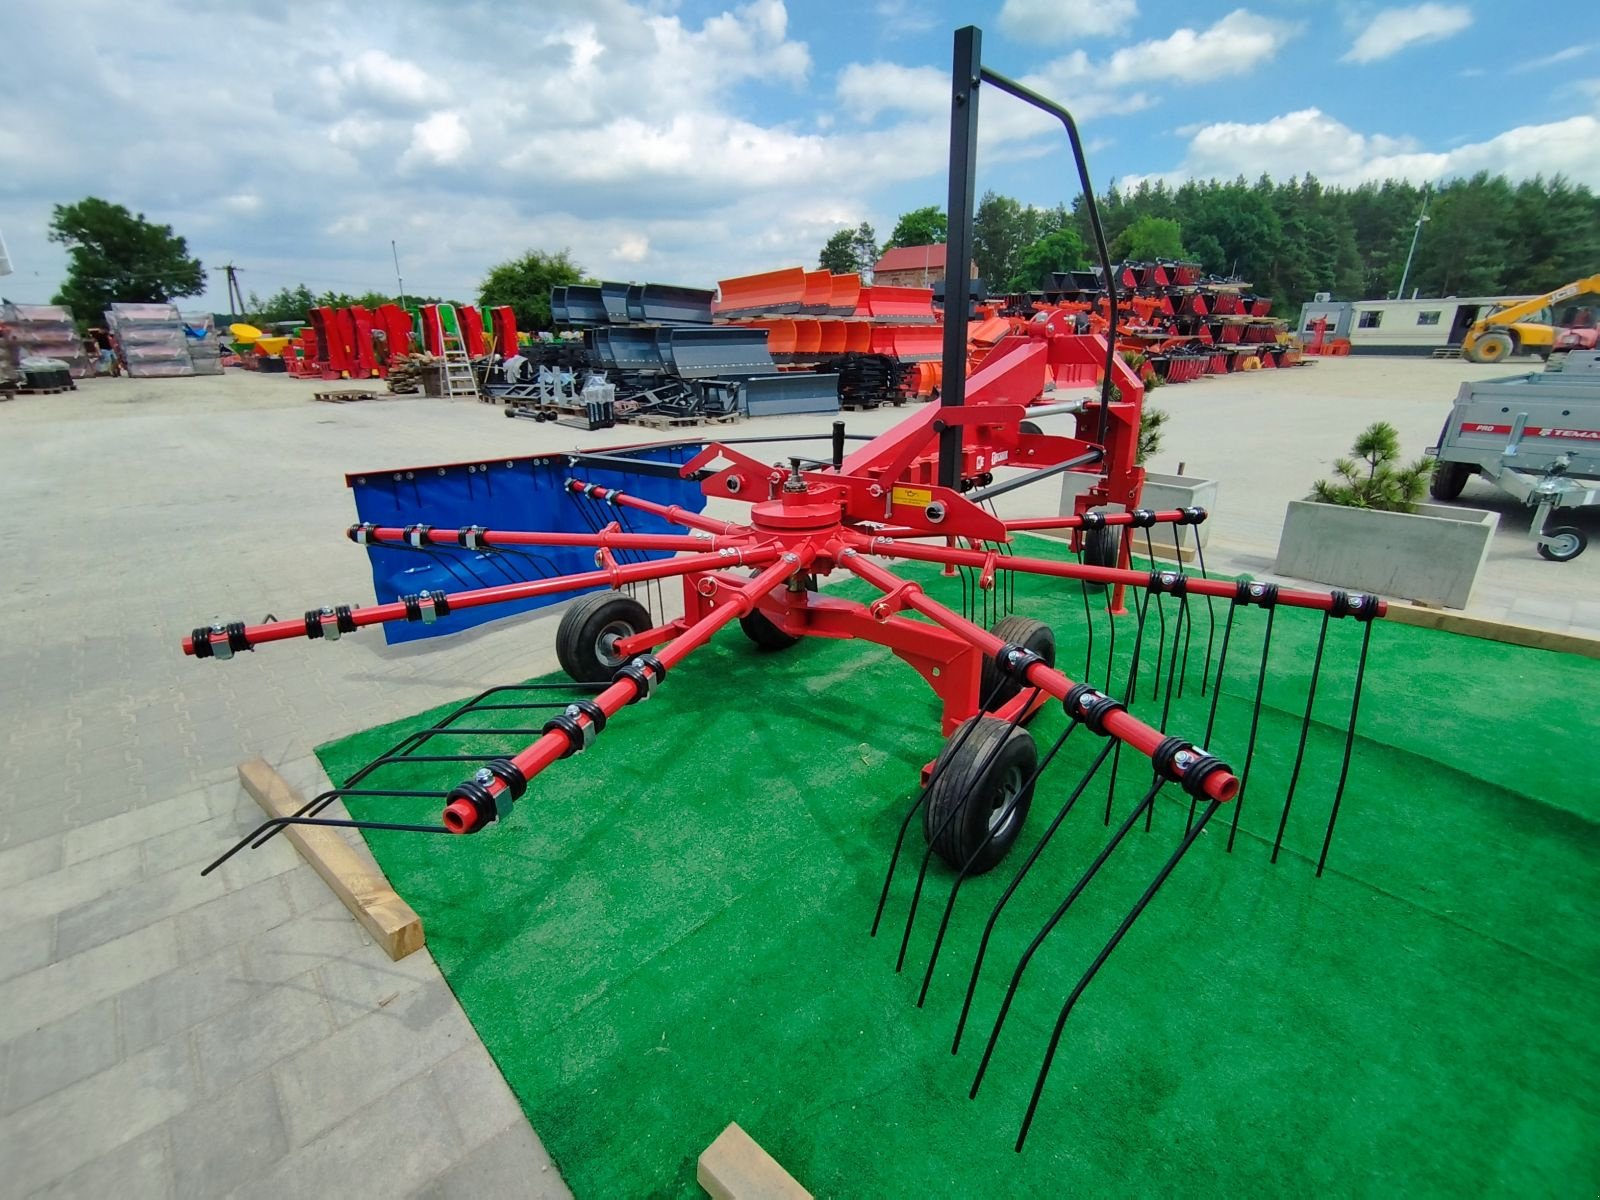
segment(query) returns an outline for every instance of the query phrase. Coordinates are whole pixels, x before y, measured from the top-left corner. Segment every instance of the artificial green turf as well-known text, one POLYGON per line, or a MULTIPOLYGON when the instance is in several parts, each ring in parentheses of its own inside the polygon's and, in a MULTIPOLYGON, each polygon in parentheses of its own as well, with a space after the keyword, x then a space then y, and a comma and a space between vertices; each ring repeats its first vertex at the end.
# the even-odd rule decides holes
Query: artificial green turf
MULTIPOLYGON (((938 753, 937 710, 928 688, 885 650, 816 640, 778 654, 758 654, 734 628, 677 669, 649 703, 623 710, 589 753, 550 769, 506 822, 470 839, 369 835, 394 887, 422 914, 430 949, 576 1195, 696 1195, 695 1156, 735 1119, 816 1195, 1171 1194, 1593 1194, 1600 1179, 1600 1061, 1593 1036, 1600 954, 1594 787, 1600 662, 1403 627, 1377 627, 1350 783, 1326 875, 1312 878, 1340 753, 1357 627, 1337 622, 1284 856, 1266 861, 1296 740, 1319 617, 1282 610, 1273 629, 1273 676, 1234 854, 1226 855, 1226 807, 1094 982, 1071 1017, 1024 1154, 1011 1150, 1050 1029, 1068 991, 1177 842, 1188 801, 1163 794, 1151 834, 1133 833, 1030 966, 978 1100, 965 1094, 1016 957, 1106 838, 1103 787, 1095 787, 1067 820, 998 926, 960 1056, 949 1045, 978 939, 991 905, 1098 746, 1079 730, 1043 782, 1013 858, 962 889, 925 1009, 913 1005, 951 875, 934 864, 903 975, 892 968, 923 841, 916 825, 879 937, 867 937, 887 858, 921 764, 938 753)), ((1263 615, 1240 613, 1213 750, 1241 768, 1263 615)), ((1058 628, 1063 670, 1083 669, 1083 599, 1057 583, 1024 581, 1017 606, 1058 628)), ((340 778, 443 709, 321 747, 330 775, 340 778)), ((1193 674, 1166 727, 1198 740, 1207 714, 1193 674)), ((450 786, 460 770, 393 769, 392 786, 450 786)), ((1123 764, 1115 810, 1125 814, 1150 776, 1123 764)), ((1056 705, 1031 726, 1042 748, 1064 727, 1056 705)), ((1207 626, 1199 606, 1189 650, 1198 672, 1207 626)), ((1136 712, 1159 718, 1148 665, 1136 712)), ((1118 629, 1119 658, 1133 643, 1128 620, 1118 629)), ((1094 654, 1108 650, 1101 617, 1094 654)))

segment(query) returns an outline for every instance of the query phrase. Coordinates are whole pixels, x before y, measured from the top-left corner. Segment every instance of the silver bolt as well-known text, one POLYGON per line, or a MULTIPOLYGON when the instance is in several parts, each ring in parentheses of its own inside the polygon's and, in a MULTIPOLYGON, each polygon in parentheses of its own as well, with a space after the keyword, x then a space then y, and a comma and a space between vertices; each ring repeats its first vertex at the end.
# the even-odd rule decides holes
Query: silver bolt
POLYGON ((794 563, 798 561, 798 556, 792 552, 788 552, 783 555, 783 561, 787 563, 794 563))
POLYGON ((475 774, 474 778, 477 783, 487 785, 493 782, 494 776, 487 768, 479 768, 475 774))
POLYGON ((841 558, 852 558, 856 556, 858 552, 852 548, 847 548, 841 553, 841 558))

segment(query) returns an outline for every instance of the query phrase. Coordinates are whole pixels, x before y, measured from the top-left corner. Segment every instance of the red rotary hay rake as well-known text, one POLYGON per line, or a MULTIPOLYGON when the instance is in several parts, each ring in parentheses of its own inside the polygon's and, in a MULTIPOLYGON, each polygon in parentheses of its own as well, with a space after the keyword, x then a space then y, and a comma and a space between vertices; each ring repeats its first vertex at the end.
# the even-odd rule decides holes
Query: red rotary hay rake
MULTIPOLYGON (((1157 796, 1173 785, 1188 795, 1188 820, 1170 855, 1065 998, 1042 1060, 1016 1145, 1021 1150, 1069 1015, 1089 983, 1224 804, 1235 807, 1227 847, 1232 849, 1256 754, 1276 610, 1286 605, 1323 614, 1271 857, 1276 861, 1301 777, 1332 624, 1344 618, 1361 626, 1347 712, 1340 701, 1342 756, 1316 869, 1323 871, 1345 788, 1373 620, 1385 606, 1371 595, 1298 591, 1207 577, 1197 534, 1192 539, 1199 572, 1132 570, 1132 537, 1166 525, 1177 544, 1207 515, 1199 509, 1153 512, 1137 507, 1144 474, 1135 461, 1143 388, 1102 337, 1074 335, 1047 318, 996 346, 972 378, 966 378, 964 321, 945 323, 945 396, 848 454, 843 424, 834 424, 831 461, 762 462, 736 447, 780 438, 708 443, 680 467, 635 458, 636 447, 573 453, 566 497, 584 511, 592 533, 356 525, 348 533, 356 543, 429 551, 452 546, 487 556, 536 555, 543 547, 592 547, 595 570, 448 593, 436 590, 373 606, 313 608, 302 619, 200 627, 184 640, 184 653, 218 659, 291 637, 330 640, 385 621, 439 621, 462 609, 602 587, 568 607, 556 638, 559 660, 584 693, 574 701, 539 699, 552 684, 493 687, 286 817, 265 822, 209 868, 295 823, 469 835, 505 819, 542 771, 590 746, 625 708, 650 698, 680 663, 733 621, 761 649, 780 650, 808 637, 864 640, 887 648, 921 675, 940 699, 945 744, 903 817, 872 929, 877 934, 912 822, 920 818, 926 844, 912 888, 896 967, 902 969, 933 857, 940 859, 952 880, 916 1003, 923 1004, 962 883, 997 866, 1018 840, 1042 775, 1080 727, 1104 740, 992 909, 973 965, 952 1049, 958 1051, 997 923, 1068 814, 1107 768, 1105 825, 1124 751, 1149 761, 1149 784, 1016 961, 972 1087, 975 1097, 1026 971, 1042 945, 1137 823, 1150 830, 1157 796), (1086 652, 1081 681, 1058 669, 1051 627, 1011 611, 1018 574, 1060 580, 1082 595, 1086 652), (743 521, 719 520, 585 481, 583 469, 619 468, 697 479, 707 496, 749 505, 743 521), (1228 662, 1245 658, 1248 607, 1262 610, 1248 737, 1224 756, 1209 750, 1228 662), (1003 520, 995 497, 1070 469, 1099 476, 1072 515, 1003 520), (439 822, 352 820, 326 811, 347 796, 444 806, 439 822), (394 763, 435 763, 468 776, 446 792, 375 788, 369 776, 394 763), (1181 698, 1194 658, 1203 657, 1199 689, 1211 702, 1199 743, 1164 732, 1175 696, 1181 698), (1104 370, 1098 399, 1028 408, 1048 371, 1067 376, 1093 362, 1104 370), (960 612, 883 562, 933 563, 961 582, 960 612), (1014 534, 1039 530, 1070 531, 1075 560, 1022 556, 1014 534), (514 737, 522 748, 488 755, 430 753, 437 739, 464 735, 514 737), (1024 724, 1051 698, 1064 706, 1067 727, 1041 754, 1024 724), (673 577, 681 580, 683 615, 652 615, 634 594, 673 577), (553 712, 528 729, 473 729, 469 717, 490 712, 553 712), (837 572, 858 578, 878 593, 866 603, 818 590, 817 580, 837 572), (1045 435, 1025 417, 1055 412, 1075 415, 1074 437, 1045 435), (1115 682, 1117 623, 1135 623, 1125 676, 1115 682), (648 514, 686 529, 684 535, 638 532, 633 514, 648 514), (1147 679, 1162 716, 1151 724, 1131 711, 1147 679), (1104 676, 1095 686, 1095 629, 1104 616, 1104 676)), ((977 30, 957 33, 950 209, 950 261, 967 261, 979 79, 1060 116, 1071 139, 1107 279, 1110 269, 1076 130, 1065 111, 979 66, 977 30)), ((968 281, 951 279, 947 312, 966 311, 968 281)))

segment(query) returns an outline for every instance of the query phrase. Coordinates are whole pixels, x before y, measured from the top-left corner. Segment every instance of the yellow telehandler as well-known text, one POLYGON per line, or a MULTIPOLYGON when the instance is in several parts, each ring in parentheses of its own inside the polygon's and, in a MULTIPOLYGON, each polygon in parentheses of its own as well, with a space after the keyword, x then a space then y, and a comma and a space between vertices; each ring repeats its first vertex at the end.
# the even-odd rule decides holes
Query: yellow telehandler
POLYGON ((1578 322, 1580 314, 1600 312, 1600 275, 1593 275, 1570 283, 1541 296, 1519 301, 1491 311, 1477 320, 1464 337, 1461 347, 1464 358, 1476 363, 1497 363, 1521 351, 1548 358, 1560 330, 1578 322))

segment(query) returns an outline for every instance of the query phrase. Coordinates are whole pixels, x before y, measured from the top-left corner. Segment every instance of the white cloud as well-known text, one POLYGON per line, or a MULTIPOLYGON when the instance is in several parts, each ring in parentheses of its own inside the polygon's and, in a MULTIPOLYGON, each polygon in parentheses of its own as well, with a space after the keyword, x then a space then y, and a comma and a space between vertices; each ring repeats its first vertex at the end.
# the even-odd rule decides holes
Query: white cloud
POLYGON ((1426 151, 1412 139, 1360 133, 1314 107, 1256 123, 1219 123, 1206 126, 1193 136, 1182 166, 1175 171, 1123 180, 1125 186, 1136 184, 1140 178, 1161 179, 1255 177, 1265 171, 1277 179, 1311 171, 1325 182, 1346 185, 1387 178, 1407 178, 1415 182, 1470 175, 1479 171, 1505 174, 1515 179, 1560 173, 1593 187, 1600 187, 1600 114, 1586 114, 1548 123, 1518 127, 1481 141, 1466 143, 1444 151, 1426 151))
POLYGON ((262 207, 262 200, 258 195, 247 193, 238 193, 224 198, 221 202, 222 206, 231 212, 247 216, 258 212, 262 207))
POLYGON ((924 117, 949 115, 951 82, 949 72, 932 66, 907 67, 877 60, 871 64, 851 63, 840 72, 836 88, 836 97, 853 115, 864 121, 870 121, 885 111, 901 112, 924 117))
POLYGON ((1356 38, 1349 51, 1343 57, 1343 61, 1367 63, 1389 58, 1411 46, 1442 40, 1463 31, 1473 23, 1473 14, 1466 6, 1435 3, 1424 3, 1412 7, 1389 9, 1379 13, 1369 21, 1356 38))
POLYGON ((1083 37, 1117 35, 1130 28, 1137 15, 1137 0, 1005 0, 999 15, 1000 28, 1011 37, 1031 42, 1060 43, 1083 37))
POLYGON ((638 234, 631 234, 623 237, 612 251, 611 257, 616 261, 626 263, 638 263, 646 259, 650 251, 649 238, 638 234))
POLYGON ((401 160, 401 165, 446 165, 459 161, 470 147, 472 139, 470 131, 460 112, 443 110, 413 125, 411 143, 401 160))
POLYGON ((1600 47, 1598 43, 1585 43, 1568 46, 1547 55, 1520 62, 1509 69, 1513 72, 1520 73, 1543 69, 1583 57, 1600 47))
POLYGON ((448 99, 448 89, 416 64, 407 60, 394 58, 383 50, 368 49, 337 65, 323 68, 319 75, 335 102, 344 105, 359 104, 410 109, 424 108, 448 99))
POLYGON ((1244 74, 1271 60, 1285 43, 1299 31, 1296 24, 1235 9, 1203 31, 1183 27, 1164 39, 1148 41, 1115 51, 1107 64, 1106 83, 1125 85, 1161 79, 1189 83, 1205 82, 1244 74))

